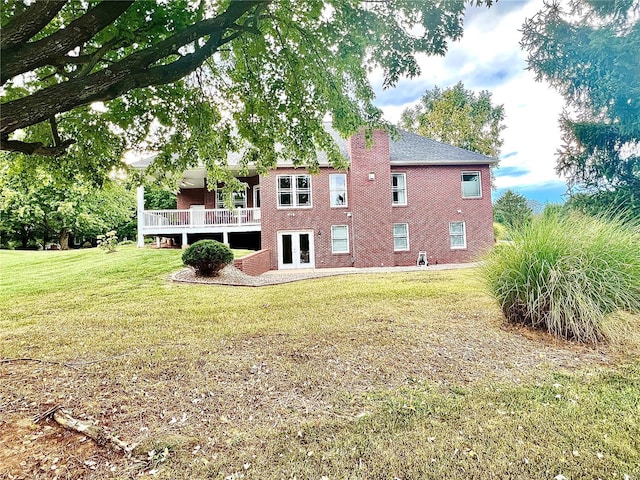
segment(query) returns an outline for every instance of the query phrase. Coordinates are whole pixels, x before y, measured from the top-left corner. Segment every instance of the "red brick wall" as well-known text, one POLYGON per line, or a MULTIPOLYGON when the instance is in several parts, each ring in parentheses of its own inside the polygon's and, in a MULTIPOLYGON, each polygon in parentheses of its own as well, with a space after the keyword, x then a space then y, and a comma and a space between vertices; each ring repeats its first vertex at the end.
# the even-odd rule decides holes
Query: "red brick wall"
POLYGON ((206 205, 205 200, 205 196, 208 192, 203 188, 193 188, 189 189, 181 189, 177 196, 177 209, 182 210, 189 209, 191 205, 206 205))
POLYGON ((380 131, 375 131, 373 135, 373 145, 367 149, 364 133, 360 133, 351 137, 349 144, 351 164, 349 192, 350 192, 353 230, 351 231, 353 242, 352 250, 355 250, 355 267, 393 266, 395 260, 393 250, 392 221, 392 197, 389 155, 389 138, 387 133, 380 131), (369 179, 371 174, 375 176, 374 180, 369 179))
POLYGON ((259 275, 271 269, 271 251, 263 249, 242 258, 233 260, 234 266, 248 275, 254 276, 259 275))
POLYGON ((477 260, 479 256, 494 244, 490 176, 489 166, 463 166, 413 166, 411 167, 393 167, 392 172, 407 173, 407 189, 408 205, 404 207, 393 207, 393 223, 409 223, 409 252, 395 252, 395 265, 415 265, 419 251, 427 251, 429 263, 462 263, 477 260), (481 171, 481 181, 482 197, 475 199, 461 197, 461 175, 462 171, 481 171), (467 245, 467 249, 450 249, 449 222, 465 221, 467 245))
POLYGON ((390 167, 387 135, 381 132, 375 132, 373 149, 366 149, 363 135, 353 137, 350 142, 352 163, 347 177, 348 191, 348 206, 344 208, 329 208, 329 174, 338 172, 329 168, 322 168, 320 173, 312 176, 312 209, 277 209, 276 179, 278 174, 305 174, 303 169, 279 169, 261 178, 262 198, 262 247, 271 251, 271 269, 278 269, 277 232, 288 230, 312 230, 314 234, 315 268, 355 266, 360 267, 403 265, 415 265, 419 251, 427 251, 429 263, 461 263, 475 260, 493 244, 493 228, 489 166, 430 166, 390 167), (477 199, 461 198, 461 175, 462 171, 481 171, 482 198, 477 199), (331 254, 331 225, 348 225, 350 233, 350 252, 346 254, 331 254), (407 185, 407 206, 392 206, 391 172, 406 173, 407 185), (453 221, 465 221, 467 245, 466 249, 450 249, 449 223, 453 221), (393 223, 409 223, 409 252, 394 252, 393 240, 393 223), (375 174, 375 180, 369 180, 369 173, 375 174))
MULTIPOLYGON (((291 174, 295 175, 307 173, 305 169, 280 168, 260 178, 261 194, 261 215, 262 231, 261 235, 262 247, 271 251, 271 265, 273 270, 278 268, 277 236, 279 231, 309 230, 313 231, 316 268, 329 267, 341 267, 352 266, 351 259, 351 253, 341 254, 332 254, 331 225, 349 225, 350 220, 345 213, 350 212, 351 192, 348 188, 348 207, 330 208, 329 173, 346 173, 327 168, 321 168, 319 173, 311 175, 312 208, 277 208, 277 176, 281 174, 291 174)), ((347 184, 350 182, 347 175, 347 184)))

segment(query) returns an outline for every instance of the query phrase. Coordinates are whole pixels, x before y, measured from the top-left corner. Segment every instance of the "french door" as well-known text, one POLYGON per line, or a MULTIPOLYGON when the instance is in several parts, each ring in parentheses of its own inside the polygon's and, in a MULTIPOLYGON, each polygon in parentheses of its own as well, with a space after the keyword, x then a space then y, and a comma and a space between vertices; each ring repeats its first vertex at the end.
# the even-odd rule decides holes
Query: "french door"
POLYGON ((279 269, 311 268, 315 268, 313 238, 314 238, 313 231, 288 231, 278 232, 278 261, 279 269))

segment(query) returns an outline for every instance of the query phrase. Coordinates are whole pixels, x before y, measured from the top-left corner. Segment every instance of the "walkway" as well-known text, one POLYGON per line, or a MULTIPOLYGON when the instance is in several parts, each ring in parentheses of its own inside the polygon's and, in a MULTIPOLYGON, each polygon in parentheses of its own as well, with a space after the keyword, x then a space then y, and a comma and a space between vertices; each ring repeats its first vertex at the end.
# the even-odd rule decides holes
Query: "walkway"
POLYGON ((478 263, 467 263, 463 264, 442 264, 425 267, 410 266, 406 267, 383 267, 361 268, 348 267, 342 268, 303 269, 289 270, 273 270, 257 276, 250 276, 230 265, 224 268, 218 277, 198 277, 191 268, 186 268, 171 275, 170 280, 177 282, 205 284, 211 284, 241 286, 263 286, 274 285, 316 278, 350 274, 385 273, 429 271, 458 269, 476 267, 478 263))

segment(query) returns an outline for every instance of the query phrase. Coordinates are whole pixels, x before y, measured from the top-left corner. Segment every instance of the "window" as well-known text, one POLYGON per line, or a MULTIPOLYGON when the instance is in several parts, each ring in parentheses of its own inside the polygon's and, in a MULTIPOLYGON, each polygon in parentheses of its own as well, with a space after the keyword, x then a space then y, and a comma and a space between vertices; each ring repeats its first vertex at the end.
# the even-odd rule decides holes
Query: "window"
POLYGON ((406 186, 406 173, 395 173, 391 175, 392 179, 392 205, 407 205, 406 186))
POLYGON ((409 250, 408 228, 408 224, 404 223, 394 224, 393 227, 394 251, 405 251, 409 250))
POLYGON ((466 235, 465 222, 450 222, 449 227, 450 243, 452 249, 462 249, 466 248, 466 235))
POLYGON ((482 194, 481 189, 480 172, 462 172, 461 176, 462 182, 462 198, 479 198, 482 194))
POLYGON ((335 225, 331 227, 332 249, 332 253, 349 253, 349 244, 348 225, 335 225))
POLYGON ((278 207, 292 208, 295 207, 311 207, 311 180, 310 175, 281 175, 277 177, 278 207))
MULTIPOLYGON (((234 191, 232 195, 232 208, 246 208, 247 203, 246 198, 246 189, 245 191, 237 192, 234 191)), ((226 206, 224 190, 220 188, 216 190, 216 208, 221 209, 226 208, 230 208, 226 206)))
POLYGON ((347 207, 347 195, 346 174, 331 174, 329 177, 330 199, 330 203, 331 207, 347 207))

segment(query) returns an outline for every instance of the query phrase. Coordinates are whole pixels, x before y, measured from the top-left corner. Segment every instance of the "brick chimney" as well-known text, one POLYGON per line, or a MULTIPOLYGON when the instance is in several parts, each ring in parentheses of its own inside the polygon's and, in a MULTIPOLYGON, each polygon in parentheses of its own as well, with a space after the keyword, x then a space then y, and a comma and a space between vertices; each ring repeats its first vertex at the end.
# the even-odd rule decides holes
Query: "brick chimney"
POLYGON ((352 253, 355 267, 394 266, 392 212, 392 201, 389 146, 389 136, 387 132, 376 130, 373 134, 372 144, 367 148, 364 132, 359 133, 349 138, 350 174, 349 197, 351 216, 352 253))

